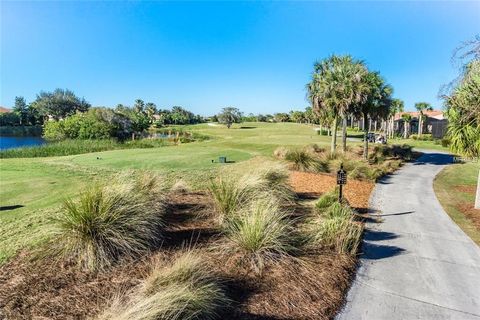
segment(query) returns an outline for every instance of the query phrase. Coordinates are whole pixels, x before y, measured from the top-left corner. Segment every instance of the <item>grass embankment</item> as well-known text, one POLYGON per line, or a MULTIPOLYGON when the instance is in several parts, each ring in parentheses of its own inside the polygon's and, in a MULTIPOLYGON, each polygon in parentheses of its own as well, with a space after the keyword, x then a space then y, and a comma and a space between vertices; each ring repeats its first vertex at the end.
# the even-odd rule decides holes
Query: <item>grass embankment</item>
POLYGON ((28 158, 45 157, 64 156, 91 153, 110 150, 125 149, 134 149, 153 148, 166 146, 170 144, 169 142, 163 139, 145 139, 121 142, 111 139, 113 140, 66 140, 57 142, 53 142, 37 146, 8 149, 0 151, 0 158, 28 158))
POLYGON ((437 176, 434 181, 434 189, 438 199, 447 213, 468 236, 480 246, 480 210, 474 209, 475 195, 478 176, 480 168, 480 163, 460 163, 451 165, 442 170, 437 176))

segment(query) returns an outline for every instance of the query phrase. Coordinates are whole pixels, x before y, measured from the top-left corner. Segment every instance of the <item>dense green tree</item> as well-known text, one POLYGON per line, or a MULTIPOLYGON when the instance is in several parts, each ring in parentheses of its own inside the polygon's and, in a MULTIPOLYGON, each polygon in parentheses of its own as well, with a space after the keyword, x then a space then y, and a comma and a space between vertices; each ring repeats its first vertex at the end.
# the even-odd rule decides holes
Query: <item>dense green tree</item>
POLYGON ((289 117, 291 121, 298 123, 302 123, 306 121, 305 113, 301 111, 290 111, 289 117))
POLYGON ((44 117, 51 117, 56 120, 66 118, 67 116, 75 114, 77 111, 84 112, 90 108, 90 104, 83 98, 78 97, 71 91, 67 89, 57 89, 52 92, 41 92, 37 95, 36 99, 32 104, 44 117))
POLYGON ((480 156, 480 60, 472 60, 464 70, 463 77, 449 95, 444 97, 447 109, 448 125, 448 129, 447 133, 450 140, 450 146, 452 151, 458 153, 474 157, 480 156))
POLYGON ((229 128, 230 128, 233 123, 238 123, 240 122, 242 118, 242 114, 239 109, 232 107, 226 107, 222 109, 222 111, 217 115, 218 121, 218 122, 224 124, 229 128))
POLYGON ((17 114, 19 118, 19 124, 22 125, 28 125, 28 107, 24 97, 20 97, 18 96, 16 97, 15 98, 15 103, 13 108, 13 112, 17 114))
POLYGON ((275 113, 274 116, 274 120, 277 122, 289 122, 290 120, 289 114, 285 113, 275 113))

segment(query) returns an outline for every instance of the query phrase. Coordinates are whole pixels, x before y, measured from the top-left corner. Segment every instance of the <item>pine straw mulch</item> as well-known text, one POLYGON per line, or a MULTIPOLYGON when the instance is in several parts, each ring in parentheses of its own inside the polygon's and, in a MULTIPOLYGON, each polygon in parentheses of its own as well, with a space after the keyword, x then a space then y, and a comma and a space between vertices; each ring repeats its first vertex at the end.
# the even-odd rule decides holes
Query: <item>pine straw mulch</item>
MULTIPOLYGON (((480 229, 480 209, 474 209, 474 202, 468 202, 459 200, 459 202, 455 205, 457 209, 465 215, 473 224, 479 231, 480 229)), ((468 194, 474 196, 476 192, 476 185, 457 185, 454 187, 456 191, 468 194)))
MULTIPOLYGON (((290 183, 297 193, 305 197, 311 197, 315 198, 326 192, 332 191, 336 185, 336 176, 322 173, 313 173, 296 171, 292 171, 290 177, 290 183)), ((348 179, 347 184, 343 187, 344 195, 351 206, 361 212, 365 212, 368 208, 370 195, 375 185, 373 182, 348 179)))
MULTIPOLYGON (((225 257, 210 248, 221 239, 211 214, 213 209, 210 197, 204 193, 192 193, 184 194, 176 193, 170 195, 166 236, 162 247, 136 261, 124 261, 106 272, 90 273, 80 271, 70 264, 44 259, 35 261, 31 259, 32 254, 27 252, 22 253, 0 268, 0 319, 84 319, 93 317, 105 308, 113 295, 123 292, 135 286, 146 276, 154 261, 170 261, 172 257, 188 247, 194 247, 202 251, 225 282, 228 294, 235 303, 224 319, 332 319, 340 308, 354 272, 356 260, 348 257, 326 252, 322 254, 304 258, 309 263, 299 263, 297 258, 284 259, 280 262, 268 264, 262 277, 253 275, 246 268, 228 263, 225 257)), ((309 208, 297 208, 296 212, 309 208)))

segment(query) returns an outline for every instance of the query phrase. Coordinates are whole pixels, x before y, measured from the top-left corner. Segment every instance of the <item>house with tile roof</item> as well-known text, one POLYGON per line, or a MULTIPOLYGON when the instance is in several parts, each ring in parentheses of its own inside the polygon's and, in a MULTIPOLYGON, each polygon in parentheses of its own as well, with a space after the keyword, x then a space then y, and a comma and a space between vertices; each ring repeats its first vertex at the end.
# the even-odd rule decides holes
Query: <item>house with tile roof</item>
MULTIPOLYGON (((446 133, 447 126, 448 122, 443 111, 439 110, 433 110, 429 111, 424 111, 423 114, 425 118, 423 122, 423 133, 430 134, 437 139, 441 139, 446 133)), ((405 114, 410 114, 412 118, 410 122, 410 134, 417 134, 418 130, 419 118, 420 112, 416 111, 410 112, 402 112, 395 114, 394 119, 394 128, 395 132, 401 135, 404 131, 404 127, 405 123, 402 117, 405 114)))

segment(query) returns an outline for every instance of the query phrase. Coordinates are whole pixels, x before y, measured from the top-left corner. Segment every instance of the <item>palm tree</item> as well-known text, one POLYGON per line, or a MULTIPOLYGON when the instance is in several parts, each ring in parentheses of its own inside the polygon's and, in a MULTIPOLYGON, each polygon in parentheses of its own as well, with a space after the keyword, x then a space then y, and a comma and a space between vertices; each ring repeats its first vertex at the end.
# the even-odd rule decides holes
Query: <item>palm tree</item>
POLYGON ((433 110, 433 109, 429 103, 425 102, 417 102, 419 103, 415 103, 415 108, 419 111, 418 120, 418 135, 421 136, 423 131, 423 126, 424 116, 423 112, 426 110, 430 110, 429 111, 433 110))
POLYGON ((311 82, 307 84, 307 97, 311 104, 314 111, 318 114, 331 114, 333 119, 333 130, 331 148, 332 153, 336 150, 336 145, 338 122, 339 118, 343 118, 343 128, 342 133, 343 151, 346 152, 346 122, 347 116, 352 110, 354 103, 359 102, 361 96, 358 92, 359 88, 362 84, 361 78, 367 74, 367 70, 363 62, 355 60, 350 55, 342 56, 336 56, 334 55, 315 64, 311 82))
POLYGON ((357 92, 360 96, 359 102, 355 104, 354 111, 357 117, 363 117, 364 139, 364 146, 363 155, 366 160, 368 157, 368 135, 369 127, 367 124, 368 119, 386 119, 390 113, 390 110, 392 103, 391 95, 393 91, 392 87, 384 82, 385 81, 378 72, 369 72, 362 80, 362 86, 358 86, 360 90, 357 92))
POLYGON ((154 119, 153 116, 157 113, 157 109, 155 104, 151 102, 147 102, 149 103, 146 103, 145 108, 147 115, 151 122, 152 124, 154 119))
POLYGON ((404 122, 404 139, 406 139, 408 138, 408 134, 410 125, 410 120, 411 122, 412 116, 410 114, 406 113, 404 115, 403 113, 401 117, 404 122))
POLYGON ((393 99, 390 111, 390 120, 388 126, 388 134, 389 138, 393 138, 394 134, 394 124, 395 116, 396 114, 404 111, 404 102, 400 99, 393 99))

